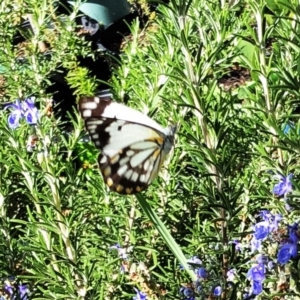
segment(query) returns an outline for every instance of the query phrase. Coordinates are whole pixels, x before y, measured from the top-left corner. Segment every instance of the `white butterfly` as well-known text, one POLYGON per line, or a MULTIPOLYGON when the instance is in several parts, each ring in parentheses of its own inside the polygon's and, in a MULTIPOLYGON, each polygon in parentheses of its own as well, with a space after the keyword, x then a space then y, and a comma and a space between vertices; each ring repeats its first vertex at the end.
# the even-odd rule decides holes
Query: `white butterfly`
POLYGON ((96 147, 101 150, 98 161, 101 172, 106 183, 112 191, 115 191, 121 194, 132 194, 137 193, 147 188, 155 178, 166 156, 170 151, 173 145, 176 126, 171 126, 165 129, 153 120, 142 113, 121 104, 112 101, 112 95, 109 90, 105 90, 97 97, 82 97, 79 102, 79 110, 85 122, 85 127, 96 147))

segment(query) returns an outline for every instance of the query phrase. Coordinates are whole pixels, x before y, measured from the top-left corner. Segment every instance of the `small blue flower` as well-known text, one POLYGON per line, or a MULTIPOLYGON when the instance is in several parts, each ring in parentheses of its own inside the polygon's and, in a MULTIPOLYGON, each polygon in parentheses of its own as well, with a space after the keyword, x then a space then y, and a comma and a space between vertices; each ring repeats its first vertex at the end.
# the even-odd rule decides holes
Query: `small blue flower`
POLYGON ((22 285, 20 285, 18 286, 19 290, 20 298, 23 300, 27 300, 28 292, 29 294, 28 286, 24 284, 22 285))
POLYGON ((187 287, 183 287, 181 288, 180 289, 180 294, 182 294, 185 298, 185 300, 193 300, 194 298, 194 292, 192 288, 187 287))
POLYGON ((11 113, 8 118, 8 126, 12 129, 18 128, 19 124, 21 117, 20 115, 15 113, 11 113))
POLYGON ((251 241, 251 251, 252 253, 261 248, 262 241, 261 240, 257 240, 254 236, 251 241))
POLYGON ((124 259, 124 260, 128 259, 128 253, 127 255, 128 250, 125 248, 123 248, 118 244, 115 245, 110 247, 110 249, 116 249, 118 252, 119 258, 124 259))
POLYGON ((133 297, 133 300, 147 300, 147 295, 144 293, 139 291, 138 289, 134 288, 135 292, 136 290, 137 295, 133 297))
POLYGON ((287 202, 283 203, 285 204, 285 208, 288 212, 293 210, 293 207, 289 204, 287 202))
POLYGON ((34 102, 35 104, 35 99, 36 98, 32 97, 24 100, 23 104, 24 110, 24 116, 28 124, 36 124, 39 118, 39 110, 35 107, 34 102))
POLYGON ((23 103, 23 105, 24 111, 31 110, 35 109, 36 108, 35 105, 35 97, 32 97, 25 99, 23 103))
POLYGON ((262 240, 266 239, 270 232, 270 223, 266 221, 263 221, 258 223, 253 227, 254 231, 254 236, 256 240, 262 240))
POLYGON ((242 249, 242 245, 240 241, 238 240, 234 240, 229 243, 231 243, 235 245, 235 250, 237 251, 241 251, 242 249))
POLYGON ((270 212, 271 211, 266 210, 262 210, 259 212, 259 216, 265 221, 269 222, 271 218, 272 220, 273 216, 270 212))
POLYGON ((274 217, 273 224, 271 226, 272 231, 277 231, 278 229, 278 224, 283 218, 281 214, 276 214, 274 217))
POLYGON ((36 124, 39 118, 39 111, 36 107, 32 108, 34 109, 28 110, 24 113, 24 115, 26 122, 30 125, 32 125, 36 124))
POLYGON ((288 226, 289 234, 289 238, 291 242, 296 244, 299 240, 298 231, 297 233, 298 229, 298 224, 296 223, 291 226, 290 225, 288 226))
POLYGON ((252 290, 254 295, 258 295, 258 294, 262 293, 263 289, 263 287, 262 282, 258 281, 253 281, 252 284, 252 290))
POLYGON ((274 267, 274 262, 273 261, 269 261, 267 264, 267 267, 270 272, 274 267))
POLYGON ((220 286, 218 286, 214 288, 213 291, 213 295, 216 296, 220 296, 222 292, 222 287, 220 286))
POLYGON ((277 196, 280 196, 285 195, 292 191, 292 184, 291 179, 293 175, 294 174, 289 174, 287 177, 280 175, 275 176, 281 181, 275 185, 273 189, 273 193, 277 196))
POLYGON ((297 255, 297 244, 293 243, 285 243, 287 244, 283 244, 279 250, 277 257, 278 262, 281 264, 286 264, 291 258, 295 258, 297 255))
POLYGON ((263 282, 265 279, 265 268, 263 264, 258 264, 249 269, 246 276, 248 280, 253 281, 259 282, 263 282))
POLYGON ((14 290, 12 286, 9 284, 5 284, 4 288, 7 293, 11 296, 14 294, 14 290))
POLYGON ((265 264, 265 266, 268 262, 268 258, 267 256, 262 254, 258 254, 256 258, 256 262, 259 264, 265 264))
POLYGON ((12 129, 16 129, 19 125, 19 123, 22 118, 25 118, 26 122, 31 125, 36 124, 39 118, 39 111, 34 105, 34 97, 30 97, 32 98, 25 99, 22 103, 18 100, 13 104, 8 105, 7 108, 11 108, 11 112, 9 116, 8 117, 8 126, 12 129))
POLYGON ((279 214, 274 215, 267 210, 261 210, 259 214, 262 218, 264 220, 265 224, 264 226, 269 227, 269 232, 278 230, 278 225, 281 220, 282 220, 282 216, 283 215, 279 214))
POLYGON ((25 284, 23 284, 16 286, 16 283, 9 280, 7 280, 5 281, 4 290, 10 295, 10 299, 14 300, 17 299, 27 300, 29 291, 28 286, 25 284))
POLYGON ((8 118, 8 124, 11 129, 14 129, 19 126, 20 119, 24 116, 24 112, 21 104, 19 100, 18 100, 13 104, 11 104, 6 107, 8 108, 12 108, 11 113, 8 118))
POLYGON ((235 271, 235 269, 232 269, 228 270, 228 271, 226 275, 227 275, 228 282, 229 281, 234 281, 236 276, 235 271))
POLYGON ((201 268, 194 269, 196 270, 194 271, 197 276, 202 279, 206 279, 208 276, 209 275, 207 270, 205 268, 201 267, 201 268))

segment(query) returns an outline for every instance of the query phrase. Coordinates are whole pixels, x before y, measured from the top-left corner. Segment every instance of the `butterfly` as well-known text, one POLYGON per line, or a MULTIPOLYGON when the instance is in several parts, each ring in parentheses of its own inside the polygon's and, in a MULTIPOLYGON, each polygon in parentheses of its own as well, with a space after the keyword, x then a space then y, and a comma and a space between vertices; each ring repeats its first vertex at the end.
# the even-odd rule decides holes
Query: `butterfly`
POLYGON ((104 90, 96 97, 82 97, 79 102, 78 106, 81 116, 84 120, 86 129, 96 147, 101 151, 98 158, 99 167, 105 182, 111 190, 123 194, 134 194, 146 189, 155 178, 167 155, 172 148, 174 141, 174 135, 176 131, 176 125, 164 128, 149 117, 138 111, 113 101, 112 96, 109 90, 104 90))

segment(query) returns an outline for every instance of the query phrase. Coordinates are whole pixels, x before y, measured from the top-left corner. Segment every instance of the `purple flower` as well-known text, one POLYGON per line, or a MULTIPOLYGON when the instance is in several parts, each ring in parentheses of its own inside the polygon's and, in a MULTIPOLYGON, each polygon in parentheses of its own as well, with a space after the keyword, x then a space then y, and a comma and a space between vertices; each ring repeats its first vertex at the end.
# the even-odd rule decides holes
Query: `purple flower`
POLYGON ((277 231, 278 229, 278 224, 283 218, 281 214, 276 214, 274 217, 273 224, 271 226, 271 230, 273 231, 277 231))
POLYGON ((291 242, 296 243, 299 241, 298 232, 297 234, 298 228, 298 224, 296 223, 291 226, 290 225, 288 226, 289 234, 289 238, 291 242))
POLYGON ((261 218, 265 221, 270 222, 270 221, 273 217, 273 215, 267 210, 261 210, 259 214, 261 218))
POLYGON ((269 224, 269 227, 270 231, 277 230, 278 228, 278 224, 282 219, 282 215, 278 214, 274 215, 267 210, 261 210, 259 214, 262 218, 263 220, 269 224))
POLYGON ((196 270, 194 271, 197 276, 202 279, 206 279, 208 276, 209 275, 206 269, 201 267, 201 268, 194 269, 196 270))
POLYGON ((267 237, 270 232, 270 225, 268 221, 263 221, 261 222, 260 222, 255 225, 254 226, 254 236, 256 240, 263 240, 267 237))
POLYGON ((251 252, 253 252, 260 249, 261 245, 261 240, 257 240, 254 236, 251 241, 251 252))
POLYGON ((185 300, 192 300, 196 299, 194 297, 194 292, 192 288, 187 287, 184 287, 180 288, 180 294, 182 294, 185 298, 185 300))
POLYGON ((32 98, 25 99, 21 104, 19 100, 18 100, 13 104, 7 106, 7 108, 11 108, 12 109, 10 114, 8 117, 8 126, 12 129, 16 129, 19 125, 19 123, 22 118, 25 118, 26 122, 31 125, 36 124, 39 118, 39 113, 38 109, 34 106, 34 102, 35 98, 31 97, 32 98))
POLYGON ((34 104, 35 102, 35 97, 31 97, 26 99, 25 99, 23 103, 23 107, 24 111, 31 110, 35 109, 36 108, 34 104))
POLYGON ((124 259, 124 260, 128 259, 128 257, 127 250, 124 248, 123 248, 118 244, 115 245, 110 247, 110 249, 116 249, 118 252, 119 258, 124 259))
POLYGON ((18 299, 27 300, 28 292, 29 294, 28 286, 25 284, 18 285, 18 289, 16 292, 16 285, 7 280, 4 286, 4 290, 10 295, 10 299, 13 300, 18 299), (16 297, 19 296, 18 298, 16 297))
POLYGON ((262 291, 262 284, 265 279, 265 269, 264 264, 258 264, 249 269, 249 270, 246 276, 248 280, 252 281, 252 286, 253 294, 255 294, 256 295, 261 293, 262 291))
POLYGON ((213 291, 213 295, 216 296, 220 296, 222 292, 222 287, 220 286, 218 286, 214 288, 213 291))
POLYGON ((238 251, 242 250, 242 246, 241 242, 237 240, 232 240, 234 241, 229 242, 235 245, 235 250, 238 251))
POLYGON ((294 174, 289 174, 287 177, 280 175, 275 176, 281 181, 275 185, 273 189, 273 193, 277 196, 280 196, 285 195, 292 191, 292 184, 291 179, 293 175, 294 174))
POLYGON ((286 202, 284 203, 285 205, 285 209, 288 211, 292 211, 293 209, 293 207, 286 202))
POLYGON ((272 270, 274 267, 274 262, 273 261, 269 261, 267 265, 268 270, 272 270))
POLYGON ((291 258, 295 258, 297 255, 297 244, 293 243, 285 243, 287 244, 283 244, 280 249, 277 256, 277 259, 280 264, 286 264, 291 258))
POLYGON ((17 100, 14 104, 8 105, 7 108, 12 108, 11 113, 8 118, 8 124, 11 129, 14 129, 19 126, 19 122, 22 117, 24 116, 24 112, 21 104, 19 100, 17 100))
POLYGON ((234 269, 230 269, 229 271, 228 269, 227 276, 228 281, 234 281, 235 277, 236 273, 235 275, 235 270, 234 269))
POLYGON ((24 100, 23 104, 24 110, 24 116, 28 124, 36 124, 39 118, 39 110, 35 107, 34 102, 35 104, 35 99, 36 98, 32 97, 24 100))
POLYGON ((5 284, 4 288, 7 293, 11 296, 12 296, 14 292, 13 288, 14 287, 9 284, 5 284))
POLYGON ((267 256, 262 254, 258 254, 256 258, 256 262, 259 264, 267 264, 268 262, 268 258, 267 256))
POLYGON ((263 264, 259 264, 254 266, 250 269, 249 270, 246 276, 248 280, 252 281, 263 282, 265 279, 265 268, 263 264))
POLYGON ((263 289, 262 282, 258 281, 253 281, 252 284, 252 288, 253 294, 257 295, 261 293, 262 293, 263 289))
POLYGON ((136 290, 137 295, 133 297, 133 300, 147 300, 147 295, 144 293, 139 291, 138 289, 134 288, 135 292, 136 290))
POLYGON ((18 286, 19 290, 19 294, 22 300, 27 300, 28 292, 29 292, 28 287, 27 285, 20 285, 18 286))
POLYGON ((24 114, 24 118, 25 116, 26 122, 30 125, 32 125, 36 124, 39 118, 39 111, 36 107, 31 110, 27 110, 24 114))

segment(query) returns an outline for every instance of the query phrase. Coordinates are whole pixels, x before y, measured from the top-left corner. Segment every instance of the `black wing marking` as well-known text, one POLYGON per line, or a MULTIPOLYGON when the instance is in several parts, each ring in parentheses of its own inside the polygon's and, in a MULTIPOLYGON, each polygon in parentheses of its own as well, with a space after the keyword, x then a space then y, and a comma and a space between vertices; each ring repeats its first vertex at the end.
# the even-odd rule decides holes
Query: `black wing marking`
POLYGON ((79 110, 85 122, 85 126, 94 144, 101 152, 98 158, 99 167, 106 183, 112 191, 115 191, 121 194, 133 194, 146 189, 156 176, 164 160, 167 153, 164 151, 165 135, 154 128, 145 125, 123 120, 119 120, 115 117, 110 119, 102 116, 106 107, 112 103, 111 94, 107 93, 100 98, 96 97, 82 97, 79 103, 79 110))
POLYGON ((155 178, 162 163, 162 154, 161 156, 162 145, 159 140, 154 140, 152 139, 137 143, 138 145, 144 142, 148 144, 152 144, 152 147, 143 151, 147 151, 145 158, 139 161, 138 165, 131 164, 136 160, 141 150, 131 148, 135 146, 135 143, 127 147, 120 149, 116 155, 112 157, 105 155, 103 151, 99 156, 98 161, 101 172, 106 183, 112 191, 115 191, 121 194, 132 194, 137 193, 147 188, 154 178, 155 178))

